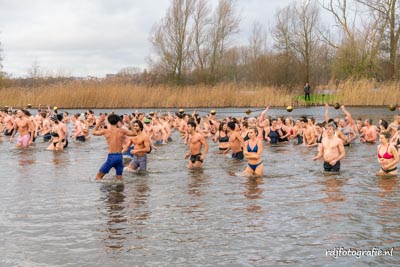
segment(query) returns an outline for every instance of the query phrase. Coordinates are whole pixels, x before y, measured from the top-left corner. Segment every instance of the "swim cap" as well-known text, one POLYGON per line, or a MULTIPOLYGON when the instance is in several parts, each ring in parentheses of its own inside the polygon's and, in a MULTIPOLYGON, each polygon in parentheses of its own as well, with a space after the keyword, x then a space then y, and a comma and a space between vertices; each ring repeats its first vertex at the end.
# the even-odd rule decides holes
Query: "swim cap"
POLYGON ((180 114, 184 113, 184 109, 179 109, 179 113, 182 113, 180 114))
POLYGON ((57 110, 58 109, 56 105, 54 108, 53 106, 53 110, 57 110))
POLYGON ((148 124, 152 121, 148 118, 146 118, 144 121, 145 124, 148 124))

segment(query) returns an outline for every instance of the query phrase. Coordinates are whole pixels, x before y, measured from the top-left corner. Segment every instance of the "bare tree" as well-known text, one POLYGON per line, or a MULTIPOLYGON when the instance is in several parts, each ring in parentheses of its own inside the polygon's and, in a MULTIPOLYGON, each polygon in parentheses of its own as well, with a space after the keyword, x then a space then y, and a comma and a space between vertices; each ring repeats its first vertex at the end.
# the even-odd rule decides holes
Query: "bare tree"
POLYGON ((320 22, 319 19, 319 9, 316 2, 313 0, 309 0, 299 3, 295 2, 281 10, 278 10, 276 17, 276 24, 273 30, 273 35, 276 42, 276 48, 284 52, 284 55, 289 58, 295 58, 302 67, 304 78, 304 82, 309 82, 310 80, 312 66, 315 56, 316 49, 320 43, 318 26, 320 22))
POLYGON ((383 46, 389 52, 389 57, 390 67, 389 78, 395 78, 397 72, 398 52, 400 33, 400 9, 398 0, 355 0, 365 6, 369 9, 371 15, 375 18, 379 19, 378 25, 383 28, 380 30, 385 33, 385 42, 389 45, 383 46))
POLYGON ((352 3, 346 0, 322 0, 322 6, 334 16, 336 26, 339 30, 339 35, 342 39, 335 42, 328 38, 324 40, 330 40, 329 44, 338 49, 335 58, 334 69, 345 78, 350 76, 355 77, 376 77, 379 68, 378 63, 378 56, 381 44, 384 34, 382 22, 380 14, 376 13, 371 16, 361 16, 359 8, 355 2, 352 3))
POLYGON ((152 45, 159 60, 149 60, 153 65, 157 65, 161 70, 169 75, 172 79, 178 83, 182 83, 185 70, 189 61, 189 49, 191 42, 191 34, 189 30, 189 21, 193 11, 193 7, 195 0, 171 0, 171 5, 168 9, 167 13, 159 25, 156 26, 150 38, 152 45))
POLYGON ((263 26, 258 22, 254 22, 252 28, 251 34, 249 38, 249 42, 250 54, 251 60, 255 60, 266 52, 266 47, 267 35, 263 28, 263 26))
POLYGON ((195 6, 193 14, 193 27, 192 31, 193 37, 192 47, 193 45, 191 56, 192 54, 192 61, 196 69, 201 72, 204 73, 208 66, 208 59, 210 55, 210 48, 208 40, 209 38, 208 32, 211 25, 210 12, 210 8, 206 5, 208 4, 207 0, 198 0, 195 6))
POLYGON ((212 21, 212 25, 210 35, 211 45, 210 43, 211 49, 210 62, 209 69, 211 77, 211 82, 215 82, 216 77, 220 66, 221 60, 226 50, 229 45, 230 37, 234 34, 238 32, 239 28, 240 17, 235 13, 235 8, 233 0, 219 0, 218 4, 213 16, 212 21))
POLYGON ((40 65, 38 60, 36 59, 35 59, 32 64, 30 68, 28 70, 28 74, 30 78, 37 79, 41 77, 43 77, 43 71, 40 65))

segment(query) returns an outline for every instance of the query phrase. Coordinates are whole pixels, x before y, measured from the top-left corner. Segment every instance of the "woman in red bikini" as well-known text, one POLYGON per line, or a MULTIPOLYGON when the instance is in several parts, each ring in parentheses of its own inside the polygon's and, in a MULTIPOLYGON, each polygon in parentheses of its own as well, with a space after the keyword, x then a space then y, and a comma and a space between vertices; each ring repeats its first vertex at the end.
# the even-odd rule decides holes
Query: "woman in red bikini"
POLYGON ((399 156, 397 150, 394 146, 390 144, 389 139, 390 141, 390 133, 388 132, 382 132, 379 136, 380 143, 381 144, 377 146, 377 153, 378 161, 381 167, 381 170, 377 172, 377 175, 382 176, 388 176, 397 175, 398 171, 397 170, 397 165, 399 161, 399 156))

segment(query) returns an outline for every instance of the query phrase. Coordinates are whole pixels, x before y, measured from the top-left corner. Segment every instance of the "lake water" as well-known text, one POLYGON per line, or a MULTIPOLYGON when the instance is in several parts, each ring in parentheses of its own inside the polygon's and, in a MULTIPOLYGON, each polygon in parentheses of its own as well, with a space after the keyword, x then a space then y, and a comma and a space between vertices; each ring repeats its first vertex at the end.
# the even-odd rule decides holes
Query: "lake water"
MULTIPOLYGON (((124 173, 124 183, 112 182, 114 169, 103 183, 93 181, 97 171, 106 158, 106 144, 103 137, 92 137, 88 143, 73 143, 62 153, 46 151, 47 144, 39 140, 30 150, 17 150, 7 141, 0 142, 0 238, 0 266, 256 266, 394 266, 400 264, 400 195, 399 178, 378 178, 375 174, 378 168, 375 145, 355 145, 346 149, 347 155, 342 161, 342 171, 340 175, 325 176, 322 171, 322 163, 311 161, 317 150, 291 144, 265 148, 263 156, 265 176, 258 178, 247 178, 240 175, 247 162, 238 162, 217 153, 217 144, 210 142, 210 150, 201 171, 186 170, 186 150, 175 131, 172 142, 149 155, 148 174, 124 173), (340 247, 360 250, 373 249, 393 249, 393 256, 347 256, 335 258, 326 251, 340 247)), ((394 113, 385 108, 349 108, 354 117, 372 117, 376 123, 379 118, 393 119, 394 113)), ((324 107, 296 109, 290 114, 283 110, 271 110, 271 115, 314 116, 320 122, 324 117, 324 107)), ((244 116, 243 109, 217 109, 217 115, 244 116)), ((128 110, 115 110, 119 114, 133 112, 128 110)), ((339 115, 340 111, 332 110, 331 117, 339 115)))

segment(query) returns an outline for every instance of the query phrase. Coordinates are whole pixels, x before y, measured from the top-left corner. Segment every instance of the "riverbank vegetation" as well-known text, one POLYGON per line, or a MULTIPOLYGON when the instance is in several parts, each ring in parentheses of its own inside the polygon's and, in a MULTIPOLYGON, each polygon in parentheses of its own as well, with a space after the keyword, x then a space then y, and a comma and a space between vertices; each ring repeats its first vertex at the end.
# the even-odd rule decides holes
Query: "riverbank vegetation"
POLYGON ((322 105, 326 103, 333 104, 337 102, 350 106, 380 106, 400 103, 399 82, 391 82, 379 83, 368 80, 349 80, 337 84, 313 88, 311 101, 305 103, 302 87, 290 89, 259 85, 226 83, 213 86, 196 85, 190 86, 173 86, 159 85, 153 86, 137 85, 114 80, 104 80, 102 81, 72 81, 35 87, 11 87, 0 89, 0 107, 8 106, 19 107, 46 105, 68 108, 165 108, 192 107, 246 107, 287 106, 322 105))

